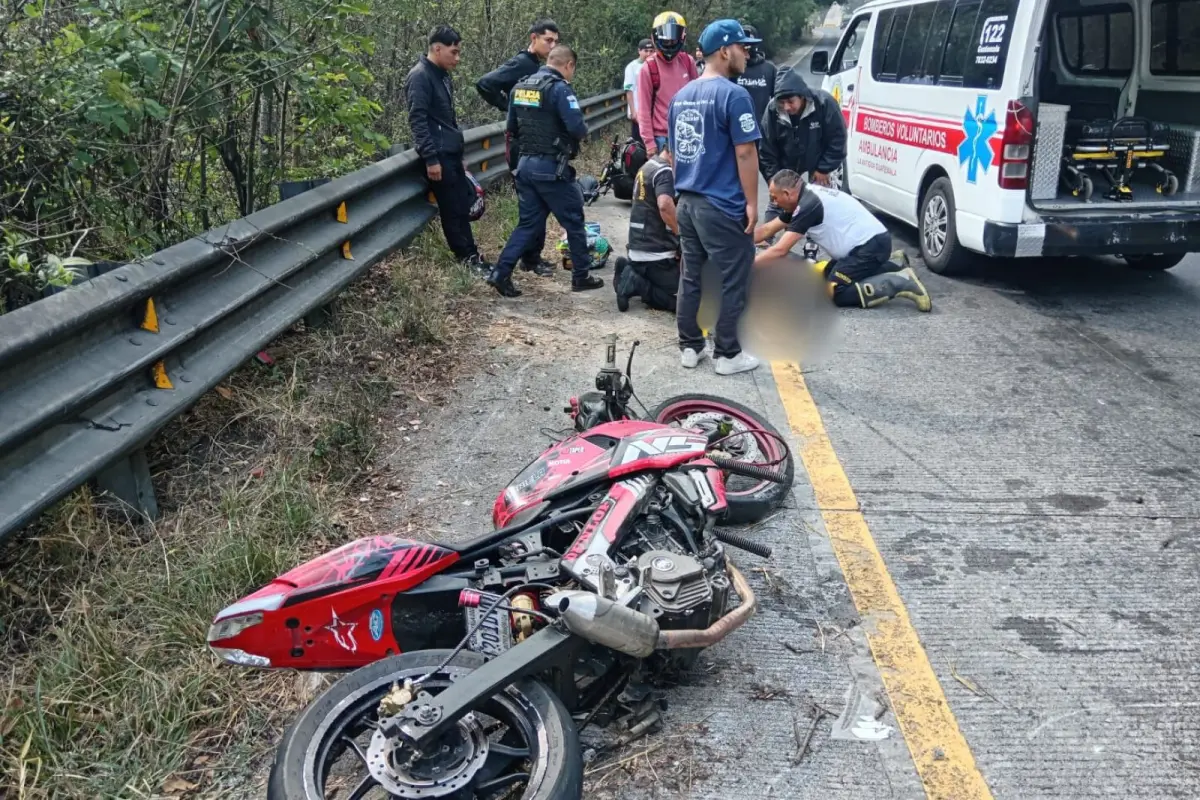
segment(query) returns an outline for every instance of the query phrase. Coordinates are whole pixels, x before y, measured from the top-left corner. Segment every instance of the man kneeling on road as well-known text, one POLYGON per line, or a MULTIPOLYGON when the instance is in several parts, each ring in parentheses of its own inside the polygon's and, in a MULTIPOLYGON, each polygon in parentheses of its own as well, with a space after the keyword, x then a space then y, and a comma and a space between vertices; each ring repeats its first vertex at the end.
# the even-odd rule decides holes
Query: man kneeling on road
POLYGON ((675 192, 672 155, 667 143, 638 171, 633 192, 628 239, 628 258, 618 258, 614 270, 614 284, 619 311, 628 311, 630 298, 641 296, 647 307, 675 312, 680 273, 679 237, 674 198, 675 192))
POLYGON ((922 312, 931 310, 931 298, 907 262, 906 253, 898 252, 902 265, 892 261, 891 237, 885 226, 851 195, 817 185, 805 184, 798 173, 785 169, 774 174, 769 186, 771 201, 782 210, 778 218, 755 227, 755 243, 762 242, 783 231, 778 241, 755 256, 755 267, 763 266, 787 257, 802 235, 822 248, 832 256, 824 270, 829 294, 837 306, 871 308, 898 296, 913 301, 922 312))

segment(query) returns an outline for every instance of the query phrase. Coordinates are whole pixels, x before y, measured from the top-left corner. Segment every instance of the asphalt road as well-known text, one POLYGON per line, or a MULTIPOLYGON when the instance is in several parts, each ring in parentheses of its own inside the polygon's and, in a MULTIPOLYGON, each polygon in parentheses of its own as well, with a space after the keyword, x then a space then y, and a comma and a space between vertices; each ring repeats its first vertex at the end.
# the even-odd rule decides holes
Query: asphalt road
MULTIPOLYGON (((703 763, 686 781, 624 789, 618 797, 795 798, 1167 798, 1200 797, 1200 751, 1197 574, 1200 532, 1200 256, 1166 274, 1148 275, 1105 260, 981 262, 978 277, 948 280, 929 273, 916 257, 914 231, 895 225, 895 241, 908 249, 935 302, 931 314, 919 314, 907 303, 836 312, 839 335, 819 364, 771 365, 731 378, 679 367, 672 317, 634 304, 627 314, 617 312, 611 289, 571 295, 564 272, 553 279, 519 278, 524 298, 496 302, 487 342, 472 356, 478 368, 459 382, 458 402, 425 420, 401 456, 415 482, 397 519, 439 519, 438 536, 468 535, 487 526, 493 497, 548 441, 539 430, 568 426, 560 408, 568 397, 589 388, 602 359, 605 333, 642 341, 633 373, 638 394, 649 405, 676 393, 702 390, 758 407, 792 437, 804 464, 786 509, 754 532, 775 549, 771 561, 738 557, 759 597, 759 611, 745 626, 708 653, 695 677, 673 691, 668 728, 689 724, 703 763), (793 759, 809 728, 813 739, 802 761, 793 759), (818 719, 813 702, 833 713, 818 719)), ((620 254, 624 252, 628 205, 609 196, 587 210, 620 254)))

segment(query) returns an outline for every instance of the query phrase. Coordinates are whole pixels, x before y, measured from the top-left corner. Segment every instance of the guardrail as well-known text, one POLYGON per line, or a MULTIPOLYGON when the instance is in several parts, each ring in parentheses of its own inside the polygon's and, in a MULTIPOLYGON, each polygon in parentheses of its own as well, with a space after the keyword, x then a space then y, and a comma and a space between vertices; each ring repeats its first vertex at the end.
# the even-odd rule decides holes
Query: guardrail
MULTIPOLYGON (((46 508, 91 479, 145 517, 157 517, 157 505, 143 448, 162 428, 298 320, 323 310, 346 286, 381 259, 409 243, 436 214, 421 161, 413 150, 405 150, 357 171, 1 316, 0 321, 0 542, 36 518, 46 508)), ((502 122, 465 131, 467 164, 484 185, 507 173, 502 122)), ((580 101, 591 132, 625 119, 623 92, 618 90, 580 101)))

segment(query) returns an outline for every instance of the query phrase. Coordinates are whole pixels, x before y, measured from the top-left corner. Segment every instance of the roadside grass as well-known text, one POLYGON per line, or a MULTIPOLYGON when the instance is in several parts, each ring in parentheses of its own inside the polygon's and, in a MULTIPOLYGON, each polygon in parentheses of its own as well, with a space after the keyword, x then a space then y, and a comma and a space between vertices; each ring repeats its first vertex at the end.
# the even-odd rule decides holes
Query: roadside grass
MULTIPOLYGON (((358 490, 370 479, 388 418, 435 394, 456 368, 456 344, 478 327, 487 287, 452 260, 436 222, 403 254, 377 266, 339 299, 329 325, 310 330, 301 324, 269 345, 274 364, 248 363, 155 438, 149 456, 162 513, 155 523, 129 520, 111 501, 84 488, 56 506, 0 557, 0 798, 230 796, 273 749, 308 692, 294 673, 231 668, 216 662, 204 642, 214 612, 298 563, 363 533, 346 523, 356 512, 358 490)), ((475 226, 482 248, 494 260, 516 221, 516 203, 510 188, 490 190, 488 214, 475 226)))

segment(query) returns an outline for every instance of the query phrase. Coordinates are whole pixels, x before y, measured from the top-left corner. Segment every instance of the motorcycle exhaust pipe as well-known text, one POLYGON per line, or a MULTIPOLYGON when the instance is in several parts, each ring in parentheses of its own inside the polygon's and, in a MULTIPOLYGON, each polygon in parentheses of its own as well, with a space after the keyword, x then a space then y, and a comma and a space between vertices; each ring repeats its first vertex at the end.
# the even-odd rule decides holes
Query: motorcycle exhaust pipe
POLYGON ((557 611, 559 617, 570 632, 592 642, 638 658, 646 658, 656 650, 661 635, 657 621, 647 615, 590 592, 575 590, 564 590, 553 594, 544 601, 547 608, 557 611))
POLYGON ((658 633, 657 649, 705 648, 722 640, 733 631, 740 627, 756 610, 756 597, 742 574, 731 562, 727 562, 727 569, 734 588, 741 600, 741 604, 737 608, 720 618, 707 628, 702 630, 665 630, 658 633))
POLYGON ((744 576, 732 563, 727 562, 727 569, 734 588, 741 600, 739 606, 703 630, 660 630, 657 622, 647 615, 590 592, 571 590, 558 591, 545 599, 545 606, 554 610, 570 632, 592 642, 643 659, 659 649, 703 648, 716 644, 742 625, 756 610, 756 598, 744 576))

